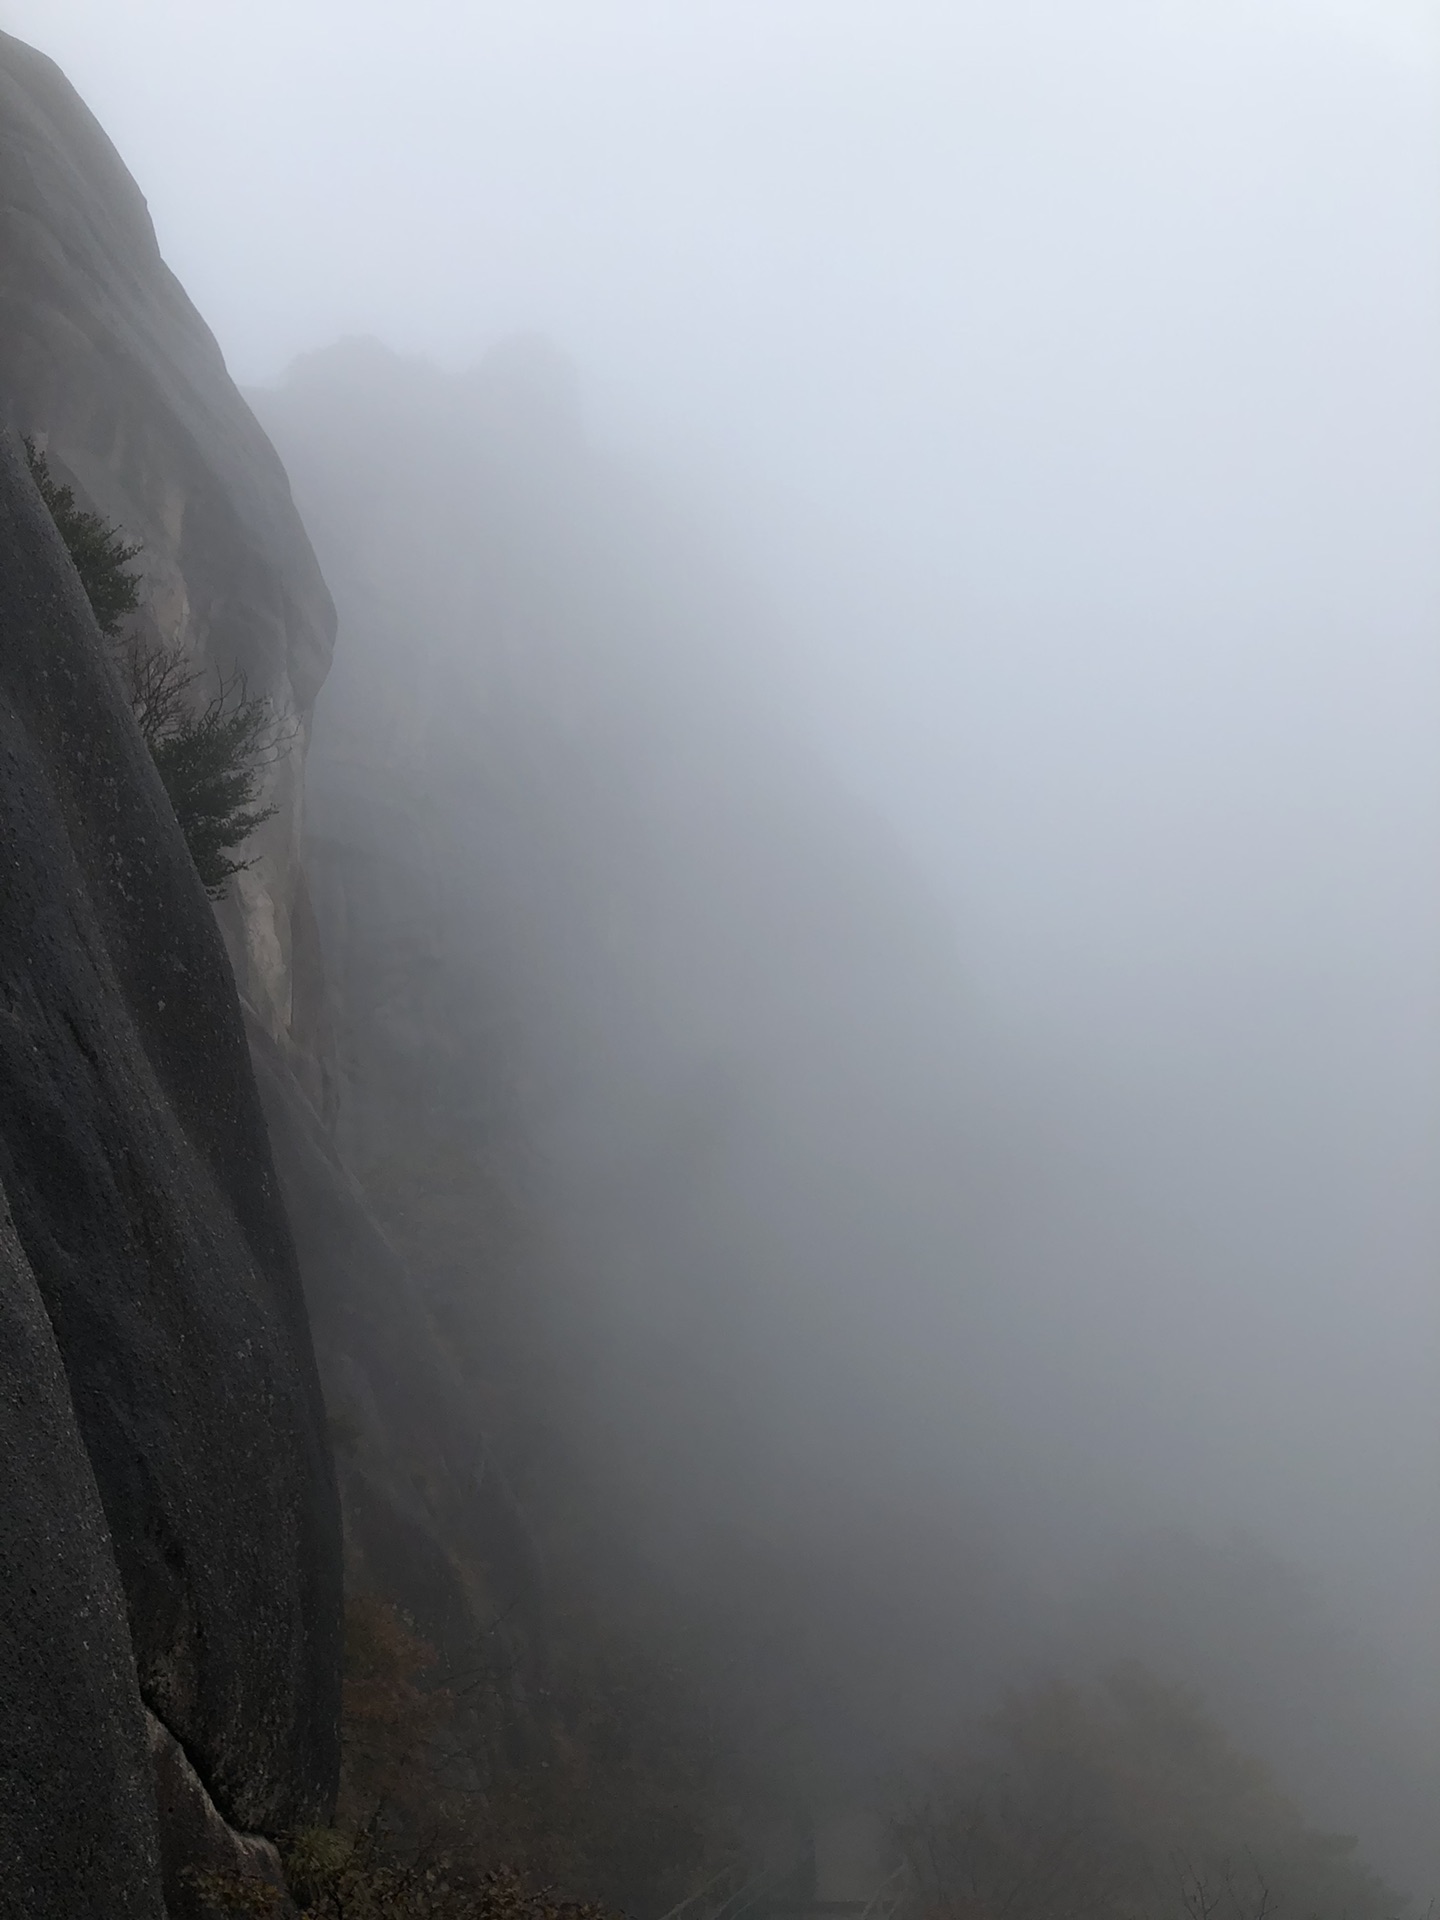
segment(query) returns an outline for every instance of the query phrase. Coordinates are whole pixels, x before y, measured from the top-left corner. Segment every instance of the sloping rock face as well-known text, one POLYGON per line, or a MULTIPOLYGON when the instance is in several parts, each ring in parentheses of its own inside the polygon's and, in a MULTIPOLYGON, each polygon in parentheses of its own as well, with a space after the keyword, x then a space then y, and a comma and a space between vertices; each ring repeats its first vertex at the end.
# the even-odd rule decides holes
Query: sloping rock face
POLYGON ((145 202, 106 136, 53 63, 15 39, 0 34, 0 394, 8 424, 38 439, 55 472, 142 546, 144 621, 149 637, 177 647, 215 675, 244 674, 250 693, 264 695, 301 730, 294 749, 268 769, 266 800, 280 810, 247 851, 259 856, 220 911, 241 994, 271 1034, 294 1042, 312 1064, 321 1055, 321 972, 299 856, 304 734, 334 643, 334 614, 278 459, 227 375, 219 347, 161 257, 145 202))
POLYGON ((123 1595, 90 1465, 76 1428, 64 1372, 34 1277, 6 1212, 0 1219, 0 1438, 6 1473, 0 1546, 0 1657, 4 1678, 4 1711, 0 1718, 0 1911, 8 1915, 126 1916, 155 1920, 162 1915, 155 1815, 123 1595))
MULTIPOLYGON (((161 259, 142 197, 105 135, 50 61, 0 35, 0 417, 44 447, 52 472, 143 547, 141 632, 221 676, 237 670, 299 728, 291 747, 267 773, 279 814, 244 850, 259 859, 218 908, 271 1125, 282 1197, 290 1210, 322 1379, 337 1408, 350 1570, 355 1581, 405 1603, 455 1665, 472 1669, 497 1646, 487 1631, 506 1616, 507 1686, 522 1689, 537 1656, 538 1577, 523 1525, 424 1302, 335 1151, 326 976, 298 849, 311 707, 330 658, 335 616, 277 455, 229 378, 217 345, 161 259)), ((190 1589, 226 1579, 227 1552, 242 1551, 258 1505, 279 1500, 268 1526, 286 1527, 290 1490, 253 1432, 243 1437, 231 1423, 223 1516, 151 1467, 100 1473, 133 1603, 146 1702, 173 1733, 223 1818, 272 1833, 314 1807, 334 1746, 300 1769, 311 1787, 286 1789, 257 1742, 242 1751, 222 1728, 224 1703, 244 1690, 220 1672, 233 1653, 261 1691, 295 1669, 284 1578, 267 1604, 249 1588, 268 1575, 267 1547, 235 1590, 249 1637, 239 1644, 190 1589), (214 1525, 223 1547, 212 1570, 184 1526, 214 1525)), ((134 1412, 138 1427, 155 1418, 160 1401, 208 1448, 218 1409, 192 1390, 227 1349, 265 1354, 223 1289, 210 1348, 181 1327, 194 1372, 134 1412)), ((110 1334, 90 1294, 81 1294, 60 1333, 100 1365, 110 1334)), ((229 1099, 204 1032, 176 1040, 175 1071, 190 1060, 207 1097, 229 1099)), ((158 984, 143 1006, 165 1040, 179 1001, 158 984)), ((37 1239, 53 1238, 57 1176, 35 1209, 37 1239)), ((275 1392, 281 1422, 266 1444, 281 1456, 298 1441, 284 1426, 285 1392, 275 1392)), ((311 1579, 310 1547, 295 1533, 296 1579, 311 1579)), ((295 1696, 296 1724, 309 1724, 317 1710, 302 1684, 295 1696)), ((273 1734, 280 1755, 295 1732, 277 1708, 273 1734)), ((279 1229, 277 1191, 266 1186, 264 1217, 279 1229)), ((334 1655, 328 1626, 313 1650, 321 1666, 334 1655)), ((209 1828, 192 1804, 181 1823, 198 1833, 209 1828)), ((138 1303, 130 1333, 149 1338, 138 1303)), ((54 1261, 80 1264, 63 1244, 54 1261)), ((280 1250, 256 1243, 263 1263, 280 1250)), ((157 957, 174 944, 156 933, 157 957)))
POLYGON ((142 1789, 148 1741, 140 1701, 182 1750, 218 1813, 234 1829, 275 1834, 325 1816, 337 1770, 340 1540, 333 1474, 300 1283, 223 942, 63 547, 11 443, 0 454, 0 955, 0 1175, 14 1222, 4 1267, 20 1398, 6 1397, 4 1669, 0 1844, 34 1882, 18 1904, 0 1884, 0 1912, 38 1916, 159 1912, 154 1794, 142 1789))

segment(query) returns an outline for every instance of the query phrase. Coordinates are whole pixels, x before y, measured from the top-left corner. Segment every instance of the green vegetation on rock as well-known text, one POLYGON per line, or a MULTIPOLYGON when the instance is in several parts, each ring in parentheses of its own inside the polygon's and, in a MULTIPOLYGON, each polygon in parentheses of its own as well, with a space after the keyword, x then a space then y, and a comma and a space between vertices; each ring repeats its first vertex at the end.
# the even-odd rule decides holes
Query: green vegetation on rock
POLYGON ((113 639, 118 636, 126 619, 139 609, 139 581, 127 568, 141 550, 139 543, 128 543, 119 531, 98 515, 78 507, 72 487, 54 481, 44 455, 38 452, 32 439, 25 438, 24 447, 31 475, 75 566, 102 633, 113 639))
POLYGON ((258 804, 264 770, 287 746, 291 733, 275 718, 268 700, 250 695, 242 674, 230 675, 207 697, 203 690, 204 676, 178 652, 124 633, 126 620, 139 609, 139 580, 128 568, 142 549, 99 515, 79 507, 72 488, 54 481, 45 458, 27 438, 24 450, 33 480, 68 550, 102 633, 114 643, 126 693, 206 892, 213 900, 223 896, 231 879, 254 863, 231 856, 278 809, 258 804))
POLYGON ((124 647, 120 665, 131 707, 181 827, 200 878, 211 898, 222 897, 231 878, 253 864, 230 855, 276 812, 275 806, 256 806, 264 767, 288 745, 289 733, 275 721, 269 701, 249 695, 242 675, 228 678, 207 699, 200 691, 204 676, 177 652, 132 641, 124 647))

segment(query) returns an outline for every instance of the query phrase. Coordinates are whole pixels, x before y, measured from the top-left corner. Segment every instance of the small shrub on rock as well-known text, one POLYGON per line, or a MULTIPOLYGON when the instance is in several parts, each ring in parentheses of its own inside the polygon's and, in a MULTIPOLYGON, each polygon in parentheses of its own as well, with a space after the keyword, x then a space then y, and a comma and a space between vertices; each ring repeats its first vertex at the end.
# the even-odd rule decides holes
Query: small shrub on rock
POLYGON ((102 633, 115 643, 122 682, 204 887, 213 900, 223 896, 231 879, 254 863, 231 857, 278 809, 258 804, 265 770, 287 749, 296 729, 277 719, 268 700, 250 695, 243 674, 232 674, 206 695, 204 675, 177 651, 123 635, 126 622, 139 608, 139 580, 128 568, 141 550, 99 515, 78 507, 72 488, 55 481, 43 456, 29 438, 23 443, 32 478, 70 554, 102 633))
POLYGON ((223 896, 231 879, 254 863, 231 856, 278 809, 256 805, 265 769, 287 746, 294 732, 277 723, 267 700, 249 695, 243 675, 232 675, 206 698, 202 673, 177 652, 131 640, 122 649, 121 671, 131 705, 207 893, 213 900, 223 896))
POLYGON ((119 531, 98 515, 80 508, 70 487, 53 480, 45 456, 37 451, 32 439, 23 442, 30 473, 75 566, 102 633, 114 639, 126 619, 137 611, 139 603, 139 581, 127 568, 141 550, 138 544, 127 543, 119 531))

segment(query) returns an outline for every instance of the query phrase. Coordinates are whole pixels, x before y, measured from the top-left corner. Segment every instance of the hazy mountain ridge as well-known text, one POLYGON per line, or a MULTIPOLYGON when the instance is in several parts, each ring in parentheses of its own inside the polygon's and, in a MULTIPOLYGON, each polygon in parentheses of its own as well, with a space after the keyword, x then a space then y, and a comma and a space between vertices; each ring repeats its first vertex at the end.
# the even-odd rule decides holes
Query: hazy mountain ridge
POLYGON ((718 1707, 726 1750, 768 1773, 771 1818, 787 1793, 823 1824, 828 1806, 880 1794, 884 1768, 988 1703, 1002 1683, 1061 1661, 1077 1671, 1144 1649, 1175 1682, 1205 1683, 1294 1784, 1420 1874, 1428 1739, 1394 1718, 1356 1719, 1346 1643, 1318 1611, 1303 1652, 1288 1658, 1272 1563, 1178 1536, 1136 1549, 1087 1500, 1083 1466, 1057 1465, 1002 1402, 1010 1360, 995 1315, 1043 1310, 1065 1271, 1067 1231, 1093 1236, 1081 1167, 1058 1164, 1033 1116, 1008 1110, 994 1057, 975 1028, 958 937, 896 846, 789 727, 746 600, 663 492, 592 441, 564 358, 534 339, 509 342, 466 374, 447 374, 362 340, 309 356, 254 403, 281 450, 341 612, 342 644, 322 701, 309 768, 310 867, 339 1009, 338 1135, 446 1330, 567 1595, 577 1578, 658 1637, 682 1630, 694 1685, 718 1707), (1269 1677, 1263 1712, 1222 1679, 1222 1655, 1186 1595, 1213 1580, 1269 1677), (1153 1618, 1123 1614, 1110 1569, 1148 1558, 1153 1618))
MULTIPOLYGON (((797 1687, 840 1731, 820 1775, 874 1770, 896 1723, 878 1672, 854 1686, 855 1633, 880 1599, 866 1570, 848 1599, 835 1584, 856 1536, 905 1540, 884 1455, 915 1363, 977 1184, 963 985, 953 934, 877 823, 798 747, 753 683, 752 642, 722 572, 671 532, 665 505, 587 442, 558 356, 530 341, 453 380, 362 343, 311 358, 282 390, 253 398, 285 458, 342 610, 343 643, 322 706, 308 768, 311 876, 338 999, 339 1138, 435 1303, 550 1554, 637 1621, 661 1612, 685 1635, 702 1693, 724 1669, 729 1722, 756 1720, 746 1745, 778 1763, 770 1728, 793 1716, 797 1687), (809 1631, 819 1661, 740 1660, 809 1631), (839 1631, 806 1616, 823 1590, 860 1617, 839 1631), (887 1261, 895 1269, 894 1316, 869 1283, 887 1261)), ((904 1632, 893 1619, 878 1633, 887 1675, 904 1632)))

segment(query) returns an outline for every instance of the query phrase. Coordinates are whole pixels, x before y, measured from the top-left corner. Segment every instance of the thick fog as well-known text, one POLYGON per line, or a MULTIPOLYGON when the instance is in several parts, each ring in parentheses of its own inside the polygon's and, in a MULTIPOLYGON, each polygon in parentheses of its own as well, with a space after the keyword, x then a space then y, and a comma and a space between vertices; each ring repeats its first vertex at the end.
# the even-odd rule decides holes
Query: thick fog
MULTIPOLYGON (((1379 1785, 1367 1802, 1340 1762, 1311 1781, 1339 1816, 1373 1817, 1397 1873, 1419 1874, 1440 1729, 1440 1286, 1440 31, 1427 9, 1381 0, 1068 0, 449 3, 8 0, 3 23, 59 59, 146 190, 163 247, 286 456, 327 573, 351 563, 320 502, 341 466, 332 394, 418 381, 398 409, 439 422, 453 404, 395 362, 282 384, 296 356, 363 337, 457 375, 513 334, 540 335, 571 365, 589 442, 656 499, 727 583, 726 646, 771 738, 828 765, 920 879, 903 907, 955 961, 959 1118, 930 1090, 916 1102, 985 1169, 983 1207, 956 1206, 955 1243, 924 1268, 925 1367, 884 1391, 930 1398, 923 1485, 991 1483, 1020 1508, 1035 1602, 1088 1649, 1154 1651, 1189 1608, 1193 1663, 1221 1695, 1274 1691, 1284 1759, 1305 1749, 1304 1698, 1349 1632, 1373 1693, 1324 1725, 1408 1724, 1372 1742, 1379 1785), (1181 1538, 1218 1542, 1215 1559, 1188 1568, 1181 1538)), ((935 1067, 901 1007, 872 1050, 935 1067)), ((858 1350, 905 1286, 879 1279, 850 1322, 858 1350)), ((405 454, 458 490, 466 454, 435 440, 405 454)), ((336 596, 363 644, 363 568, 336 596)), ((922 1029, 939 990, 894 976, 922 1029)))

